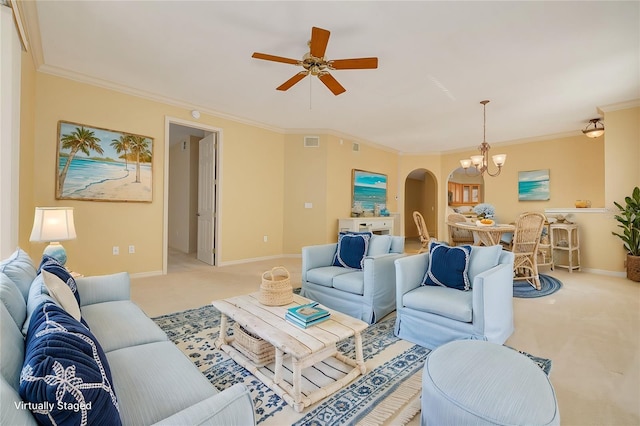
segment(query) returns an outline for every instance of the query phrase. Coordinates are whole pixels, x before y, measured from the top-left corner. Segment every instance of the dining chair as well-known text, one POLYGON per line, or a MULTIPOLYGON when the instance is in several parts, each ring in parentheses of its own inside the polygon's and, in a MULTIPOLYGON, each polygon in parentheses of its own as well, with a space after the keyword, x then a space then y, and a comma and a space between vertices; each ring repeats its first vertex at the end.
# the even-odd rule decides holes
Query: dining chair
POLYGON ((418 252, 418 254, 423 252, 427 250, 429 242, 431 238, 429 234, 423 217, 421 213, 417 211, 414 211, 413 214, 414 221, 417 227, 420 240, 421 244, 421 248, 418 252))
POLYGON ((525 280, 537 290, 541 289, 538 270, 538 250, 542 229, 546 218, 544 214, 535 212, 527 212, 520 215, 516 221, 515 230, 512 242, 512 251, 514 255, 514 280, 525 280))
POLYGON ((462 223, 466 222, 466 217, 463 215, 458 213, 454 213, 447 216, 447 224, 449 232, 449 245, 454 246, 468 244, 474 245, 474 239, 473 232, 469 230, 457 228, 452 224, 458 223, 462 223))

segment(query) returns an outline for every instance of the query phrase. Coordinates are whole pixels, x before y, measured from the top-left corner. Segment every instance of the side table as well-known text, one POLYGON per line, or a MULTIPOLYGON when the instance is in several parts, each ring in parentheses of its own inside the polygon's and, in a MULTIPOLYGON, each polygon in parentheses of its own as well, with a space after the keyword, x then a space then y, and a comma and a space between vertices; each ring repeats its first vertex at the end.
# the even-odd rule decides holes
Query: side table
POLYGON ((578 228, 578 224, 560 223, 554 223, 550 225, 551 235, 551 243, 554 267, 567 268, 570 273, 575 269, 580 270, 580 254, 578 228), (566 252, 566 263, 564 263, 565 254, 561 254, 566 252))

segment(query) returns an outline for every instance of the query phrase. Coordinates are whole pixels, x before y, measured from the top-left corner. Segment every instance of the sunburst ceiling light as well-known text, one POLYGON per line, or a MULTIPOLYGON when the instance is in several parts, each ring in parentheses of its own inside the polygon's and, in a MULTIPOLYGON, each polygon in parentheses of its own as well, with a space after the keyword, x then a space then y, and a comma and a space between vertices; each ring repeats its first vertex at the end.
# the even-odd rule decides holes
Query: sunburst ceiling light
POLYGON ((590 138, 597 138, 603 135, 605 131, 604 126, 600 121, 600 118, 596 118, 590 120, 586 128, 582 130, 584 135, 590 138), (590 126, 594 126, 591 129, 590 126), (600 127, 597 126, 600 125, 600 127))
POLYGON ((483 112, 484 116, 483 121, 483 142, 477 147, 481 154, 472 156, 468 159, 460 160, 461 165, 465 170, 466 173, 472 164, 480 176, 486 172, 488 175, 494 177, 499 175, 504 164, 505 164, 507 155, 505 154, 498 154, 491 156, 494 163, 498 168, 497 172, 491 173, 488 168, 488 155, 490 146, 486 141, 486 104, 490 102, 488 99, 480 102, 483 106, 483 112))

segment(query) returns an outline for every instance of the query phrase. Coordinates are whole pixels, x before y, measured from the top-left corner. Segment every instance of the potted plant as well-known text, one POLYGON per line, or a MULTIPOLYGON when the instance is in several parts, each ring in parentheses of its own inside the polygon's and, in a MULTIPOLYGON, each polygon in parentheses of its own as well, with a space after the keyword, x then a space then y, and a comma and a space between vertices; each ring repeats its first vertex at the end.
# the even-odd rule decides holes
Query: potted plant
POLYGON ((619 214, 613 216, 619 222, 618 227, 622 229, 622 233, 611 232, 612 234, 618 236, 623 242, 624 247, 627 252, 627 278, 640 283, 640 188, 635 186, 631 197, 625 197, 625 205, 614 202, 615 206, 619 209, 619 214))

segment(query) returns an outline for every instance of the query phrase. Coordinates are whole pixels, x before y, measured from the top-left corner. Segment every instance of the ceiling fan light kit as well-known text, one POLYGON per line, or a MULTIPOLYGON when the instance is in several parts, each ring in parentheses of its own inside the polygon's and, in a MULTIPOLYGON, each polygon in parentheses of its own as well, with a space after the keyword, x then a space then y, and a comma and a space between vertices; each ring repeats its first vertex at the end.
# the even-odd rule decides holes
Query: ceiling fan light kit
POLYGON ((334 70, 355 69, 376 69, 378 65, 378 58, 374 57, 331 60, 324 58, 330 35, 330 31, 316 27, 312 27, 311 38, 308 44, 310 50, 303 56, 302 60, 298 60, 267 54, 256 52, 251 57, 259 59, 290 64, 305 68, 275 89, 285 91, 289 89, 308 75, 317 76, 324 85, 336 96, 347 91, 328 71, 334 70))
POLYGON ((584 135, 590 138, 596 138, 601 136, 605 133, 604 125, 600 122, 601 118, 596 118, 590 120, 588 125, 582 131, 584 135), (594 126, 591 129, 590 126, 594 126))
POLYGON ((497 166, 497 170, 494 174, 489 171, 488 157, 490 146, 486 141, 486 104, 490 102, 489 100, 484 100, 480 102, 483 106, 483 112, 484 116, 483 121, 483 141, 478 148, 480 155, 471 156, 470 159, 466 159, 460 160, 461 166, 465 169, 465 173, 468 173, 468 169, 473 165, 479 175, 483 175, 485 172, 490 176, 494 177, 499 175, 504 164, 505 164, 507 155, 505 154, 497 154, 492 156, 493 163, 497 166))

